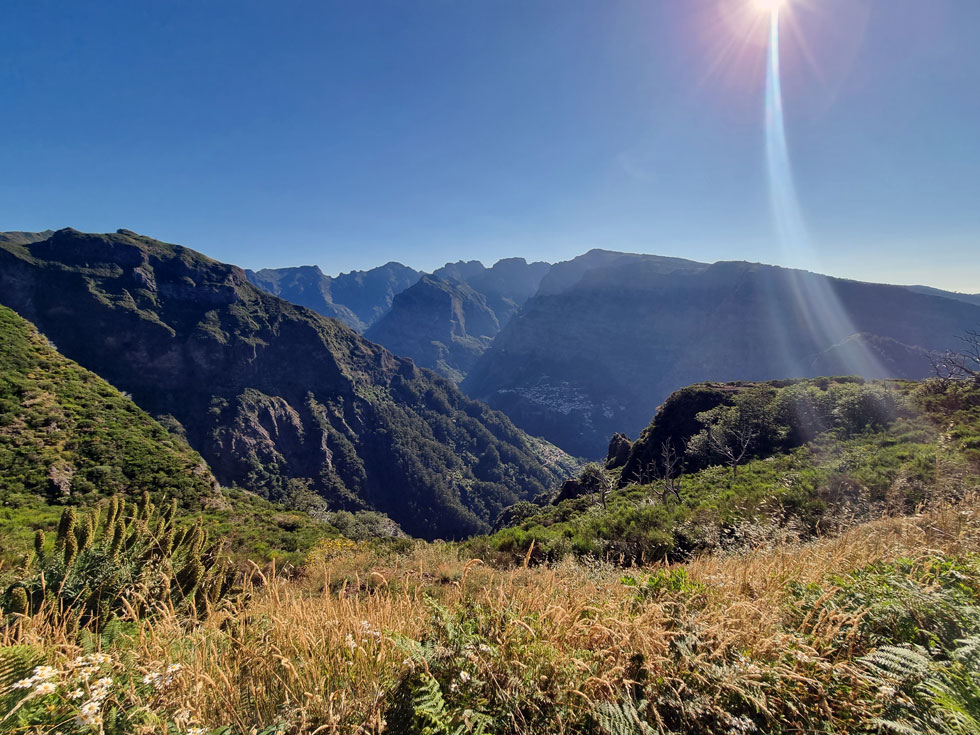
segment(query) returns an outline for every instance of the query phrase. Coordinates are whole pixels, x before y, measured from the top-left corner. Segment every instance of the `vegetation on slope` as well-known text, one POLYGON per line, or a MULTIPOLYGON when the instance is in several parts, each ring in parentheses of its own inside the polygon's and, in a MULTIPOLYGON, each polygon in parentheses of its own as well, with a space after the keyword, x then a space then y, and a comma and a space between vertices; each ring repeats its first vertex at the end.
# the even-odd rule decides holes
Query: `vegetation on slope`
POLYGON ((944 387, 933 381, 921 384, 869 382, 853 377, 753 384, 697 385, 672 395, 620 466, 602 472, 593 465, 560 493, 511 507, 501 518, 497 534, 470 542, 472 552, 512 560, 525 558, 557 560, 568 554, 614 559, 630 563, 663 559, 682 560, 695 555, 785 537, 808 538, 883 512, 907 513, 933 496, 939 483, 980 473, 977 438, 980 434, 980 387, 962 381, 944 387))
MULTIPOLYGON (((96 523, 66 519, 53 540, 40 539, 37 556, 25 568, 8 571, 0 636, 0 728, 12 732, 162 732, 219 735, 326 733, 569 735, 894 732, 950 735, 969 732, 980 717, 980 506, 976 438, 980 429, 980 385, 889 385, 830 380, 725 387, 716 406, 699 411, 697 437, 733 419, 727 409, 749 412, 758 447, 734 470, 702 446, 669 508, 713 509, 711 526, 727 515, 734 535, 681 564, 621 565, 645 560, 642 554, 570 557, 540 565, 531 546, 515 566, 490 537, 483 560, 471 557, 475 544, 325 540, 296 574, 251 571, 205 574, 209 553, 203 525, 180 533, 144 499, 134 506, 103 500, 96 523), (775 409, 787 395, 813 397, 825 420, 782 424, 775 409), (838 487, 839 499, 811 496, 820 487, 838 487), (838 506, 838 522, 813 501, 838 506), (801 523, 813 512, 811 528, 788 524, 790 514, 801 523), (762 450, 765 424, 772 446, 762 450)), ((630 494, 656 487, 606 484, 604 514, 630 494)), ((582 483, 610 479, 600 467, 583 472, 582 483)))
POLYGON ((540 444, 515 428, 503 415, 465 397, 450 383, 367 341, 342 324, 264 293, 248 283, 241 269, 212 260, 196 252, 128 232, 94 236, 63 229, 44 241, 18 245, 0 242, 0 299, 36 324, 68 356, 133 396, 135 402, 154 416, 164 416, 204 458, 223 485, 242 487, 320 515, 330 510, 376 510, 390 514, 407 532, 424 537, 459 537, 486 530, 501 508, 547 489, 564 472, 568 457, 545 457, 540 444))
POLYGON ((461 557, 452 546, 419 544, 403 553, 360 547, 337 548, 294 579, 255 577, 256 586, 196 621, 165 609, 153 617, 123 618, 98 636, 75 630, 50 608, 31 617, 8 616, 0 650, 0 717, 8 731, 108 732, 267 733, 441 733, 622 735, 629 733, 872 732, 883 722, 925 733, 961 733, 950 722, 978 716, 976 638, 980 616, 980 538, 971 519, 980 509, 973 495, 952 506, 939 504, 921 515, 873 521, 832 538, 727 556, 706 557, 682 566, 624 570, 598 561, 501 570, 461 557))
POLYGON ((101 378, 61 355, 33 326, 7 308, 0 306, 0 461, 0 560, 9 563, 20 559, 30 547, 37 531, 53 531, 66 507, 89 509, 115 494, 136 499, 148 492, 157 503, 178 503, 177 522, 190 526, 198 516, 224 540, 228 551, 262 560, 277 557, 300 561, 321 538, 338 535, 337 525, 343 524, 351 536, 367 535, 382 522, 367 515, 355 519, 330 514, 317 522, 304 513, 286 511, 246 491, 222 490, 201 457, 181 437, 174 435, 101 378))

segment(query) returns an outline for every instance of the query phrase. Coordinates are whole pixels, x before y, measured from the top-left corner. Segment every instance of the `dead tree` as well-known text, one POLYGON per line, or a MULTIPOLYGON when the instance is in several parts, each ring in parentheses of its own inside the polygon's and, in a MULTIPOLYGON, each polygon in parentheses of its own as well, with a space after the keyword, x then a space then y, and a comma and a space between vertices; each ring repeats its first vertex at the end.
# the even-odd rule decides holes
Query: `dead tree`
POLYGON ((937 359, 933 359, 933 369, 937 376, 944 385, 954 381, 971 381, 980 386, 980 331, 976 329, 966 331, 964 335, 958 337, 965 347, 959 352, 949 351, 937 359))
POLYGON ((715 452, 725 458, 725 462, 732 469, 732 481, 737 480, 738 467, 748 454, 750 449, 758 434, 749 421, 745 420, 740 411, 738 418, 733 422, 723 421, 708 428, 707 435, 707 441, 710 448, 715 452))
POLYGON ((657 479, 660 490, 661 501, 666 504, 669 495, 673 495, 677 502, 681 501, 680 494, 682 478, 682 458, 677 452, 672 441, 668 440, 661 444, 661 462, 659 466, 654 462, 653 471, 657 479))

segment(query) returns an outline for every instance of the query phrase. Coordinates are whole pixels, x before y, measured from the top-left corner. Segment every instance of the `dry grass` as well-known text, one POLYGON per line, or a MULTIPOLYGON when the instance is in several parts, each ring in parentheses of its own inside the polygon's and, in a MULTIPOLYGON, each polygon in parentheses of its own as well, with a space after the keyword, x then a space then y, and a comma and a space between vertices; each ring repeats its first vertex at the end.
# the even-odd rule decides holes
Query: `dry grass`
MULTIPOLYGON (((868 650, 860 631, 864 611, 835 607, 832 576, 898 558, 962 557, 980 550, 976 498, 909 517, 883 519, 856 527, 836 537, 731 556, 698 559, 684 566, 687 577, 681 589, 639 590, 622 583, 622 570, 603 564, 564 563, 556 566, 501 570, 458 557, 454 546, 419 544, 410 554, 386 555, 363 547, 318 564, 296 580, 257 573, 248 595, 193 624, 170 613, 135 622, 121 649, 135 677, 178 661, 185 668, 175 687, 153 700, 151 708, 164 720, 197 723, 248 734, 282 722, 288 732, 349 733, 407 732, 396 720, 413 695, 412 685, 430 674, 439 682, 451 712, 470 709, 492 713, 496 723, 491 733, 589 732, 598 701, 625 701, 631 692, 653 699, 646 718, 661 731, 729 731, 747 727, 743 712, 773 731, 807 732, 823 723, 844 729, 875 713, 875 693, 861 677, 854 659, 868 650), (820 585, 807 610, 793 610, 791 586, 820 585)), ((66 660, 80 653, 74 632, 38 617, 7 628, 2 643, 39 646, 53 659, 66 660)), ((654 566, 633 576, 664 572, 654 566)), ((137 686, 131 696, 147 705, 137 686)))

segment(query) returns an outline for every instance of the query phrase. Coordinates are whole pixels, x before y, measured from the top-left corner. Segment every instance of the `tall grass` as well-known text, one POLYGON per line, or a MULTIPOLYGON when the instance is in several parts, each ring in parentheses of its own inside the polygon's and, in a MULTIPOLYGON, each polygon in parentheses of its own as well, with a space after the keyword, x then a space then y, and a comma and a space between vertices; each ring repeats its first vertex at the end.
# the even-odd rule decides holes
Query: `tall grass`
MULTIPOLYGON (((16 654, 66 670, 73 658, 101 649, 108 652, 119 689, 104 700, 105 732, 195 731, 330 733, 452 733, 839 732, 870 726, 888 705, 880 684, 860 661, 885 640, 895 646, 927 640, 937 608, 980 604, 979 501, 971 496, 909 517, 887 518, 857 526, 835 537, 698 559, 682 566, 623 570, 597 561, 499 569, 462 557, 452 545, 419 544, 399 552, 363 545, 344 548, 287 578, 271 569, 253 571, 243 594, 195 620, 168 608, 124 621, 99 638, 83 636, 62 616, 43 613, 9 621, 2 632, 0 662, 16 654), (177 663, 181 668, 164 689, 152 677, 177 663), (894 622, 895 606, 908 608, 913 627, 894 622), (911 584, 919 602, 903 593, 911 584)), ((0 732, 99 731, 80 722, 63 694, 26 694, 8 687, 2 703, 21 712, 0 721, 0 732), (23 713, 48 698, 53 704, 35 707, 36 729, 23 713)), ((946 637, 969 633, 954 626, 946 637)))

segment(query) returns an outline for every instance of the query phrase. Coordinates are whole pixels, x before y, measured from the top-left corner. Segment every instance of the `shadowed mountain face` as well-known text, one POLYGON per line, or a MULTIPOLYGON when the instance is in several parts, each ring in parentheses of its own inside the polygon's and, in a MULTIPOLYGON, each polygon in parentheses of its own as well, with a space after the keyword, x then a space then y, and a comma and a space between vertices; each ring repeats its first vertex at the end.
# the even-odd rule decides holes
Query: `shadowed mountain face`
POLYGON ((948 291, 926 286, 908 286, 909 290, 924 294, 944 297, 976 305, 980 305, 980 294, 972 294, 948 291))
POLYGON ((500 260, 491 269, 476 261, 448 263, 429 277, 395 262, 367 271, 352 272, 335 277, 325 276, 317 266, 246 271, 249 280, 263 290, 327 316, 339 319, 397 354, 412 358, 419 365, 433 369, 458 383, 500 330, 535 292, 551 266, 543 262, 527 263, 522 257, 500 260))
POLYGON ((390 311, 366 334, 370 339, 384 345, 397 354, 410 357, 419 365, 433 369, 457 383, 462 380, 501 329, 534 293, 550 266, 545 263, 528 263, 519 257, 500 261, 489 269, 476 261, 448 264, 394 298, 390 311))
POLYGON ((244 271, 179 246, 162 243, 127 231, 99 236, 64 229, 34 243, 0 243, 0 301, 37 325, 63 353, 132 395, 138 405, 155 415, 172 415, 183 426, 189 443, 203 455, 222 484, 236 483, 275 499, 308 500, 312 493, 334 506, 383 510, 413 535, 455 537, 483 530, 502 507, 544 490, 564 472, 564 454, 518 431, 504 416, 462 395, 452 384, 363 339, 344 325, 265 293, 248 282, 244 271))
POLYGON ((477 261, 451 263, 434 272, 434 276, 447 280, 464 283, 485 298, 501 327, 505 325, 527 300, 536 293, 542 281, 548 274, 552 266, 544 262, 527 263, 523 258, 507 258, 499 261, 490 268, 486 268, 477 261))
POLYGON ((756 380, 836 374, 920 378, 930 374, 929 352, 955 347, 957 335, 980 322, 980 307, 961 301, 918 293, 907 288, 846 281, 768 266, 723 262, 708 266, 685 261, 593 251, 580 259, 552 267, 539 292, 499 334, 462 385, 468 393, 504 411, 524 430, 543 436, 576 455, 602 456, 610 435, 617 431, 637 432, 648 423, 657 406, 674 390, 701 381, 756 380), (586 259, 608 266, 590 268, 586 259))
POLYGON ((298 305, 305 306, 322 315, 338 319, 359 332, 363 332, 376 322, 390 307, 394 296, 417 282, 422 274, 399 263, 392 262, 367 271, 354 271, 333 277, 325 275, 316 265, 255 271, 245 271, 247 279, 263 290, 298 305))
POLYGON ((410 357, 420 366, 432 369, 458 383, 487 348, 501 328, 494 312, 488 305, 485 297, 464 283, 447 281, 431 276, 424 276, 418 283, 395 297, 390 311, 365 334, 367 338, 385 346, 394 353, 410 357))

